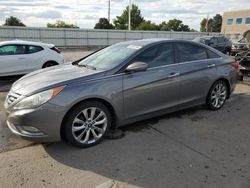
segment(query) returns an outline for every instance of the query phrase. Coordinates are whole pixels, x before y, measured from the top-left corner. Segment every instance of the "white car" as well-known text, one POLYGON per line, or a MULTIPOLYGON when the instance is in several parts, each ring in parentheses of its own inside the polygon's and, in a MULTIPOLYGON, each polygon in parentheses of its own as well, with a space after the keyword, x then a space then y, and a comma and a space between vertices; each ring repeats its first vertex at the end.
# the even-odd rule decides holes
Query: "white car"
POLYGON ((59 49, 54 46, 56 45, 38 42, 34 42, 17 40, 10 41, 0 42, 0 76, 4 76, 21 75, 43 68, 61 64, 64 62, 63 56, 61 54, 59 49))

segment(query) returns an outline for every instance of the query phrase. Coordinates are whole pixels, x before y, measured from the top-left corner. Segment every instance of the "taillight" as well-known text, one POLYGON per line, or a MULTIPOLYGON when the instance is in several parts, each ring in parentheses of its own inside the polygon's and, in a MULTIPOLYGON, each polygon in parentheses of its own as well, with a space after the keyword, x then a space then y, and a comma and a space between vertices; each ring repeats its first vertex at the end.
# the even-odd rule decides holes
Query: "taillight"
POLYGON ((53 47, 49 49, 56 51, 57 53, 61 53, 61 50, 56 47, 53 47))
POLYGON ((231 66, 238 72, 239 72, 239 62, 237 61, 232 63, 231 62, 231 66))

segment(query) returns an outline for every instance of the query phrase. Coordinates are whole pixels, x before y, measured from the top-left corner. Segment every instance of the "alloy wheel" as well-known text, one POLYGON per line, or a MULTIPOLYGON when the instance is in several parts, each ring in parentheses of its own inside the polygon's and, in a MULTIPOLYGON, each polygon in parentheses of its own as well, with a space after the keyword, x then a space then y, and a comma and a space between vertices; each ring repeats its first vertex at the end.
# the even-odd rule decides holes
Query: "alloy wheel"
POLYGON ((108 124, 108 120, 107 116, 105 112, 99 108, 95 107, 90 107, 81 111, 74 119, 72 125, 72 134, 76 141, 82 144, 92 144, 96 142, 105 134, 108 124))
POLYGON ((226 100, 227 94, 227 89, 224 84, 220 83, 218 83, 213 89, 211 93, 211 104, 212 104, 214 108, 218 109, 222 107, 226 100))

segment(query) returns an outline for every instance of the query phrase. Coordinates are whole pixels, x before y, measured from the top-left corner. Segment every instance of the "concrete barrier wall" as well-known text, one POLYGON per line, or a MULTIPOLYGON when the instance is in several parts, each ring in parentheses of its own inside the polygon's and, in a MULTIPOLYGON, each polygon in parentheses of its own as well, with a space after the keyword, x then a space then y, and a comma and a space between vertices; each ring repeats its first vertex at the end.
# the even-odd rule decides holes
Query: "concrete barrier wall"
MULTIPOLYGON (((208 35, 208 33, 194 32, 178 32, 156 31, 137 31, 115 30, 105 30, 83 29, 54 29, 46 28, 24 27, 0 27, 0 41, 13 40, 17 39, 21 40, 36 41, 41 41, 47 43, 52 43, 59 47, 71 48, 88 47, 95 47, 111 45, 112 44, 123 41, 143 39, 150 38, 163 38, 178 39, 191 40, 198 36, 208 35)), ((219 33, 209 33, 209 35, 219 35, 219 33)))

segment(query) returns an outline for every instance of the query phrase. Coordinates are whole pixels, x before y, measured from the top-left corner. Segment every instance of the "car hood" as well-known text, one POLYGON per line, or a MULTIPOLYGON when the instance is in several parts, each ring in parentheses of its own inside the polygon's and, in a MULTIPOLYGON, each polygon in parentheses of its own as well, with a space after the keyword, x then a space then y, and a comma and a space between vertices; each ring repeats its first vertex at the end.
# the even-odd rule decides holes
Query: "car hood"
POLYGON ((233 45, 246 45, 246 43, 234 42, 233 45))
POLYGON ((12 87, 11 90, 16 93, 23 95, 28 95, 36 92, 41 90, 45 90, 50 88, 54 86, 58 86, 66 84, 69 84, 75 81, 82 81, 99 77, 103 75, 104 75, 104 71, 87 69, 88 68, 80 67, 75 65, 69 64, 65 65, 61 65, 48 68, 39 70, 26 75, 15 82, 12 87))

